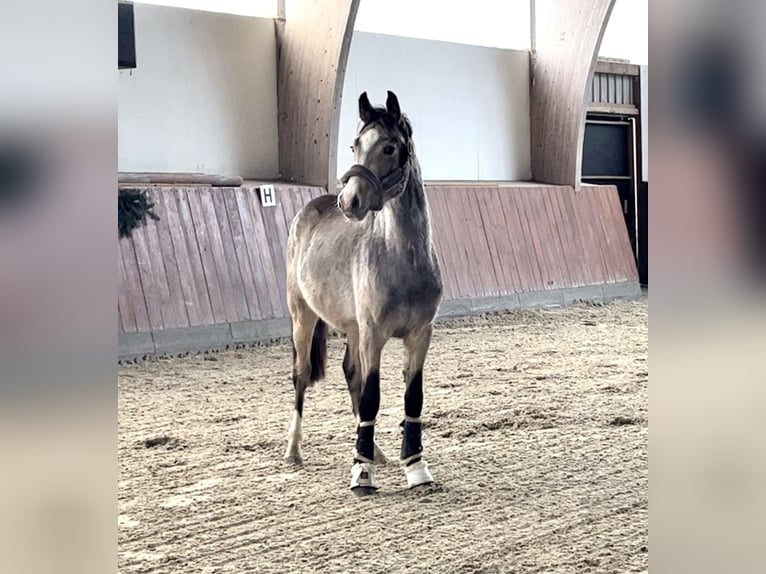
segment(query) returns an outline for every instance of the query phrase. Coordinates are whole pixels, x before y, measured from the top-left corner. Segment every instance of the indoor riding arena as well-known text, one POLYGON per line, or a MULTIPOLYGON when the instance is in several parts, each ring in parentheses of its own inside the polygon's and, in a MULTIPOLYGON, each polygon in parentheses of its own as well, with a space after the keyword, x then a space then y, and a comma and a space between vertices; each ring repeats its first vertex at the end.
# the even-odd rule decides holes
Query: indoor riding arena
POLYGON ((418 35, 380 20, 381 11, 402 9, 398 1, 366 0, 258 1, 257 11, 232 14, 140 3, 121 3, 120 81, 118 543, 120 573, 581 573, 648 572, 648 282, 646 262, 646 73, 645 61, 615 41, 631 37, 620 24, 637 22, 626 0, 520 2, 513 26, 494 29, 491 16, 435 9, 412 15, 452 36, 418 35), (293 220, 315 198, 345 189, 340 176, 360 159, 348 150, 362 126, 356 102, 365 91, 374 105, 381 105, 391 89, 410 121, 443 292, 423 373, 422 445, 434 482, 410 488, 400 457, 404 413, 403 342, 393 337, 384 347, 380 369, 381 402, 375 423, 375 441, 388 461, 375 461, 378 489, 372 496, 354 496, 349 486, 358 430, 344 372, 345 339, 332 329, 328 336, 326 375, 308 388, 302 413, 302 466, 283 460, 295 404, 288 251, 293 220))

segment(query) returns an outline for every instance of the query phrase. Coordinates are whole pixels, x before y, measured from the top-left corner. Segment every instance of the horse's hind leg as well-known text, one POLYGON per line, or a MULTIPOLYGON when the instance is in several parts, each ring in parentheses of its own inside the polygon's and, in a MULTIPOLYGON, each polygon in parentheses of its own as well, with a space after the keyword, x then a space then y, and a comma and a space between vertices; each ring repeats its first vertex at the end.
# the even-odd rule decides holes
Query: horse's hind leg
POLYGON ((301 300, 291 305, 293 357, 293 367, 292 376, 295 393, 294 410, 288 433, 287 446, 284 457, 287 462, 298 465, 303 463, 301 446, 302 440, 302 423, 304 399, 306 387, 311 383, 312 375, 311 355, 312 351, 312 340, 319 320, 317 315, 301 300))
MULTIPOLYGON (((359 404, 363 383, 360 363, 358 335, 354 333, 350 333, 347 338, 346 348, 343 363, 343 371, 347 384, 354 416, 358 418, 359 414, 359 404)), ((387 460, 382 450, 375 443, 374 450, 374 463, 380 465, 385 465, 387 460)))
POLYGON ((434 481, 423 457, 423 449, 421 439, 422 430, 421 417, 423 401, 423 368, 426 356, 430 344, 433 328, 431 324, 424 328, 411 334, 404 339, 405 352, 404 373, 406 388, 404 399, 405 417, 401 424, 403 431, 402 446, 400 456, 402 462, 405 466, 405 472, 409 488, 434 481))

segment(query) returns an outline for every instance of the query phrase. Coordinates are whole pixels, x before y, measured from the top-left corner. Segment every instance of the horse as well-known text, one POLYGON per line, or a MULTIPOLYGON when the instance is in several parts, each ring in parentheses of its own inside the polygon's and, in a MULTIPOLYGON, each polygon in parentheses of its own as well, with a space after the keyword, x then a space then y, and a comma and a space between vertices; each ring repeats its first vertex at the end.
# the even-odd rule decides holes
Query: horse
POLYGON ((374 440, 374 429, 380 403, 380 364, 383 347, 391 337, 404 340, 404 412, 400 458, 409 488, 434 482, 422 447, 423 370, 433 331, 433 324, 443 293, 440 269, 433 243, 429 207, 412 138, 412 123, 401 111, 397 96, 388 90, 385 107, 373 107, 365 91, 358 98, 361 126, 352 146, 355 164, 340 178, 343 186, 339 194, 322 195, 305 205, 292 220, 287 247, 287 301, 292 324, 294 409, 289 429, 285 461, 300 465, 303 461, 301 448, 303 407, 306 388, 325 376, 328 325, 347 338, 342 366, 357 424, 357 438, 352 462, 350 488, 359 497, 377 492, 376 464, 386 460, 374 440))

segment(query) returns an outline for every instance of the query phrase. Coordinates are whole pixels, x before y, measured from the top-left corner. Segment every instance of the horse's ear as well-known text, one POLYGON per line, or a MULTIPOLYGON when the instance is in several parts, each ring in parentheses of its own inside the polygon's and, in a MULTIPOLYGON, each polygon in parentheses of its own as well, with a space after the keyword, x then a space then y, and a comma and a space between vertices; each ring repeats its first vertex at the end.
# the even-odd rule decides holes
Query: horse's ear
POLYGON ((387 112, 398 122, 401 116, 401 112, 397 96, 391 91, 387 91, 387 95, 386 106, 387 112))
POLYGON ((365 91, 360 95, 359 100, 359 114, 360 118, 365 125, 374 119, 374 111, 372 106, 365 91))

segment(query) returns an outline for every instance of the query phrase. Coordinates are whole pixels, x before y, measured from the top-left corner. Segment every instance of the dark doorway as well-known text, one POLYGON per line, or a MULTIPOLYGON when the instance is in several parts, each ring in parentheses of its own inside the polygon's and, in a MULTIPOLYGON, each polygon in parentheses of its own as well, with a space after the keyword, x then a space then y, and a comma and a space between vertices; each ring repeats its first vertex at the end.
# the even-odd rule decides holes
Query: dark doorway
POLYGON ((640 254, 643 250, 639 240, 638 219, 638 202, 636 148, 637 137, 635 120, 631 117, 608 115, 589 114, 586 123, 582 164, 582 182, 603 185, 613 185, 617 188, 628 235, 637 265, 641 268, 640 254))

